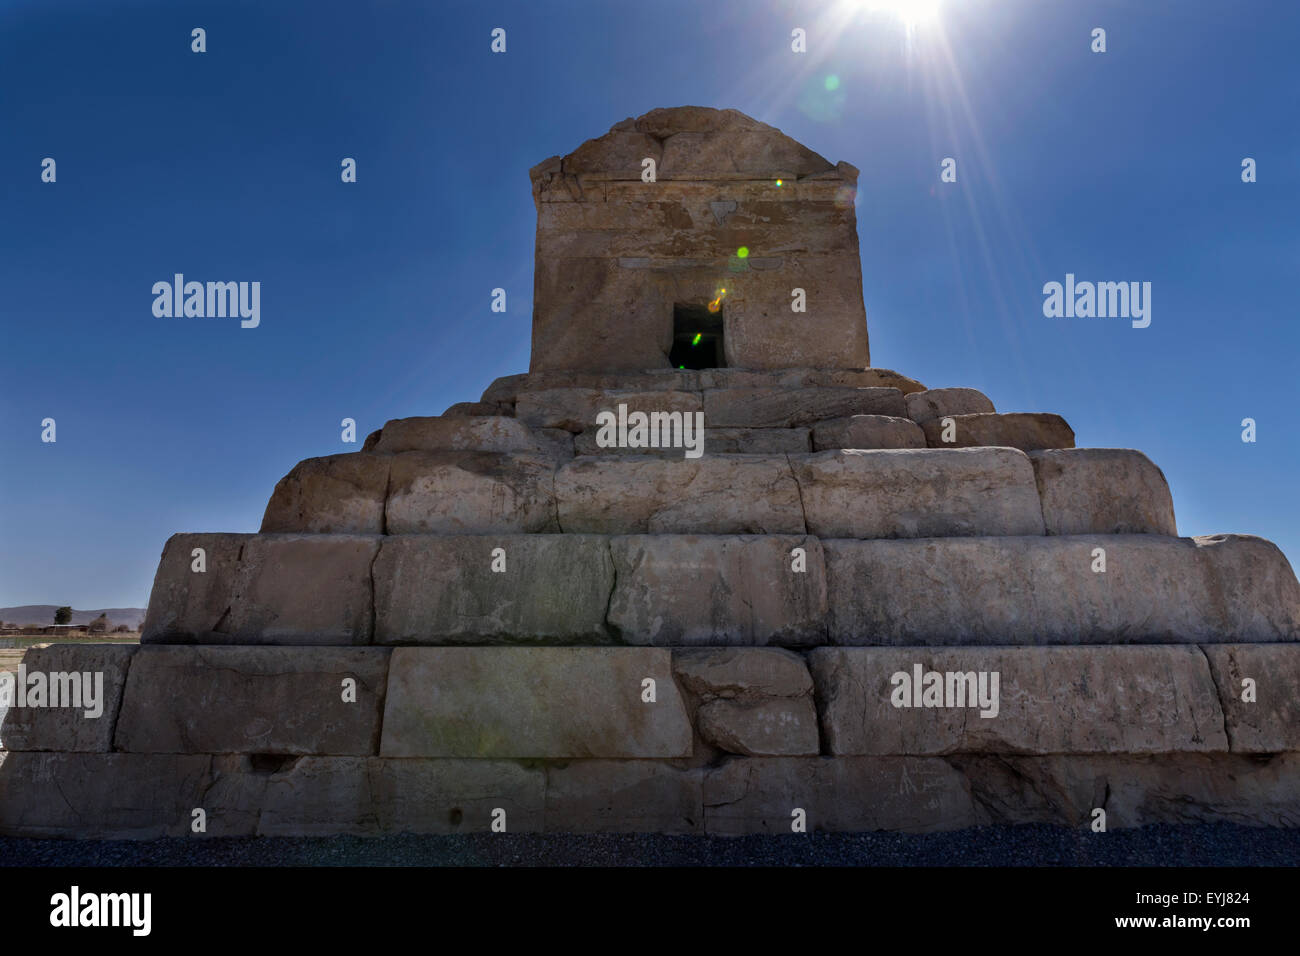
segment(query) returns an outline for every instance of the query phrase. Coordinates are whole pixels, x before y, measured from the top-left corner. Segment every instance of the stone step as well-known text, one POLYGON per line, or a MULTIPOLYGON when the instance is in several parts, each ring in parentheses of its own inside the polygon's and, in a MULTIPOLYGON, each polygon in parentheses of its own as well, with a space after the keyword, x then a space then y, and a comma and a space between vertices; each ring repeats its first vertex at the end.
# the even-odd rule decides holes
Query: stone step
POLYGON ((578 369, 558 371, 543 371, 506 376, 494 380, 482 394, 482 403, 514 406, 521 392, 562 388, 609 390, 615 389, 689 391, 720 388, 886 387, 898 389, 905 394, 924 391, 925 387, 915 380, 888 369, 821 369, 795 368, 779 370, 760 370, 737 368, 722 368, 691 370, 661 368, 643 371, 621 372, 597 372, 578 369))
POLYGON ((812 450, 819 451, 849 449, 861 450, 927 448, 925 432, 912 419, 883 415, 855 415, 819 421, 811 430, 812 450))
MULTIPOLYGON (((971 448, 838 450, 796 454, 721 454, 694 458, 629 453, 581 457, 571 460, 534 452, 439 451, 365 452, 305 460, 277 484, 262 522, 263 533, 411 534, 416 533, 803 533, 860 538, 1063 533, 1173 533, 1176 529, 1165 476, 1140 453, 1126 450, 1083 449, 1031 459, 1013 448, 971 448)), ((744 442, 768 441, 755 431, 731 437, 744 442)), ((394 431, 393 448, 405 445, 402 431, 394 431)))
POLYGON ((1284 555, 1268 541, 1248 536, 1177 538, 1154 535, 1087 535, 860 540, 791 535, 198 535, 173 535, 160 562, 142 638, 145 643, 266 644, 557 644, 710 645, 941 645, 1272 642, 1300 640, 1300 587, 1284 555), (194 572, 194 550, 204 551, 206 571, 194 572))
POLYGON ((548 763, 468 759, 305 756, 267 763, 236 755, 0 752, 0 836, 117 839, 192 837, 193 810, 205 810, 208 837, 482 833, 507 832, 643 832, 733 835, 792 832, 792 820, 801 816, 808 832, 937 832, 977 826, 1040 823, 1072 827, 1086 834, 1103 809, 1107 830, 1162 824, 1227 823, 1277 827, 1300 827, 1300 753, 1256 757, 1233 754, 872 756, 735 757, 714 768, 680 768, 668 761, 580 759, 548 763))
MULTIPOLYGON (((753 454, 773 455, 806 454, 811 450, 810 428, 710 428, 705 430, 702 437, 702 455, 753 454)), ((589 429, 573 437, 574 454, 578 456, 641 455, 680 460, 685 456, 682 447, 653 448, 603 447, 597 441, 598 429, 589 429)), ((919 447, 925 447, 923 434, 919 447)))
POLYGON ((963 387, 948 387, 912 392, 905 396, 907 415, 915 422, 920 423, 947 416, 996 412, 990 399, 976 389, 963 387))
POLYGON ((1074 432, 1061 416, 1048 413, 987 413, 959 414, 929 419, 922 423, 930 447, 1006 446, 1026 451, 1045 449, 1074 449, 1075 440, 1074 432))

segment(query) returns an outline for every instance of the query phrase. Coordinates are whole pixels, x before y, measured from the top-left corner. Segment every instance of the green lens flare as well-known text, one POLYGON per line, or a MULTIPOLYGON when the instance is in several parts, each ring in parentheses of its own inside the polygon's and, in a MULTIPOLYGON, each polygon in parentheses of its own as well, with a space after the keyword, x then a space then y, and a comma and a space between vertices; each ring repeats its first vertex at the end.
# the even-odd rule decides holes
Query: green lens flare
POLYGON ((749 253, 749 249, 745 246, 738 247, 738 249, 736 254, 738 258, 744 259, 748 257, 749 253))
POLYGON ((837 75, 831 74, 826 77, 824 83, 825 89, 828 91, 835 91, 840 85, 840 81, 837 75))
POLYGON ((702 333, 697 333, 694 337, 692 341, 692 346, 698 345, 702 338, 702 333))

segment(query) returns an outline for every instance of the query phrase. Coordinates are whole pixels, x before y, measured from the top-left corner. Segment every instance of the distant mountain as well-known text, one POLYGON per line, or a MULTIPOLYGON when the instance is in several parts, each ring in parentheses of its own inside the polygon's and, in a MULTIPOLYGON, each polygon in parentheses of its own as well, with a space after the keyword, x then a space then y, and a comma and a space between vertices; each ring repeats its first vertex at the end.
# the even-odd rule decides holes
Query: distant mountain
MULTIPOLYGON (((102 613, 107 614, 110 628, 124 623, 133 629, 138 629, 144 618, 145 608, 108 608, 92 610, 73 610, 70 623, 75 624, 89 624, 102 613)), ((0 621, 21 625, 52 625, 58 605, 28 605, 22 606, 0 608, 0 621)))

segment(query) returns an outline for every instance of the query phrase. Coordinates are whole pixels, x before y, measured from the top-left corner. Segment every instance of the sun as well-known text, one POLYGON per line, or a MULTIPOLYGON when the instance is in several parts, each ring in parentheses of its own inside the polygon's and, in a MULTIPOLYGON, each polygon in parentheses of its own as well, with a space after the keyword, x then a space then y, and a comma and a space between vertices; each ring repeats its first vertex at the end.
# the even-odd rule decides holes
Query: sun
POLYGON ((846 5, 864 11, 889 13, 898 18, 904 26, 910 30, 935 20, 938 15, 942 0, 847 0, 846 5))

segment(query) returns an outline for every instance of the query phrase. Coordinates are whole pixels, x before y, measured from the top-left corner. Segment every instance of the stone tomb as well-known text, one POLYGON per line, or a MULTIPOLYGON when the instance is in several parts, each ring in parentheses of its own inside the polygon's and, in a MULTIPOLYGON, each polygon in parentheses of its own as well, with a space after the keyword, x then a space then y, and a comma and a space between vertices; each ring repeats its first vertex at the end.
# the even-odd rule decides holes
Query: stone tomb
POLYGON ((852 197, 855 174, 740 113, 691 107, 653 111, 532 170, 538 220, 532 367, 437 415, 390 420, 357 451, 302 461, 274 488, 259 534, 175 534, 163 548, 140 647, 52 645, 27 652, 25 673, 103 675, 99 718, 68 708, 9 707, 0 735, 0 834, 90 838, 474 831, 788 833, 801 829, 930 831, 998 823, 1047 822, 1081 828, 1206 821, 1300 826, 1300 584, 1278 548, 1253 536, 1179 537, 1165 475, 1137 450, 1082 448, 1060 415, 999 411, 974 388, 935 388, 869 363, 852 197), (596 440, 600 422, 618 410, 705 419, 703 454, 596 440), (792 289, 803 289, 807 312, 792 312, 792 289))

